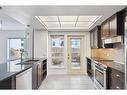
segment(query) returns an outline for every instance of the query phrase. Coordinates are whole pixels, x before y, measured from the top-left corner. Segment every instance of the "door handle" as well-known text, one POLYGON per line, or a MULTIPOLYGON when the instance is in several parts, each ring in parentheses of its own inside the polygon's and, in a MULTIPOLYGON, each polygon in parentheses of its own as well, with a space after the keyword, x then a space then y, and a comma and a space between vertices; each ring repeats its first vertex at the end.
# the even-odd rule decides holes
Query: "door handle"
POLYGON ((68 53, 68 55, 68 60, 70 57, 68 53))

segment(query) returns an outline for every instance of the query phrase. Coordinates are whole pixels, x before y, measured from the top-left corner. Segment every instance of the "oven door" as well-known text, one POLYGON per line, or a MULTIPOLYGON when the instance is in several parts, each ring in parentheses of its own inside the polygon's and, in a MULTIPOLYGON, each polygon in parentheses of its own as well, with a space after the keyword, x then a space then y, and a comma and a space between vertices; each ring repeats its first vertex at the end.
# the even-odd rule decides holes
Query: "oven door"
POLYGON ((95 66, 95 83, 97 87, 97 88, 102 89, 106 89, 106 70, 103 69, 95 66))

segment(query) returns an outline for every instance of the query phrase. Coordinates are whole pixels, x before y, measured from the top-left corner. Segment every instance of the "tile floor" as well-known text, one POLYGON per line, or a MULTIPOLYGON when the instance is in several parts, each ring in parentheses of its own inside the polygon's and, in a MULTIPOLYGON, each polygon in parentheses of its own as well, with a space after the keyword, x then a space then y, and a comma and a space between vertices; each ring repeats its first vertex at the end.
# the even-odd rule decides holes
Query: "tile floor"
POLYGON ((59 90, 63 90, 61 89, 66 90, 70 90, 68 89, 72 90, 70 89, 74 90, 73 89, 81 90, 79 89, 84 90, 82 89, 86 90, 91 89, 89 90, 95 89, 94 86, 94 85, 91 79, 86 75, 51 75, 47 76, 47 77, 42 83, 39 89, 40 90, 44 89, 45 90, 54 90, 52 89, 56 90, 54 89, 59 90))

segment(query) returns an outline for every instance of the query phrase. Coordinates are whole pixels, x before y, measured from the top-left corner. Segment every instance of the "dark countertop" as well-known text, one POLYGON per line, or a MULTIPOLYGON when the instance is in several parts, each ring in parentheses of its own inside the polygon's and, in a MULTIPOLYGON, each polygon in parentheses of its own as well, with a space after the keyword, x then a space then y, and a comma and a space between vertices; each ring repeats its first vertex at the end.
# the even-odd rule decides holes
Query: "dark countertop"
POLYGON ((113 61, 115 60, 109 60, 101 58, 95 57, 86 57, 92 60, 100 63, 106 65, 106 66, 120 71, 124 73, 125 71, 125 66, 126 65, 122 64, 119 63, 113 61))
MULTIPOLYGON (((26 65, 22 64, 18 64, 18 65, 16 64, 21 62, 21 60, 16 60, 14 61, 8 61, 10 62, 0 64, 0 81, 1 81, 10 77, 18 74, 32 67, 33 63, 36 63, 34 62, 26 65)), ((46 58, 35 58, 34 60, 40 60, 38 61, 36 62, 42 61, 48 59, 46 58)), ((33 59, 25 59, 25 61, 27 60, 31 60, 33 59)))

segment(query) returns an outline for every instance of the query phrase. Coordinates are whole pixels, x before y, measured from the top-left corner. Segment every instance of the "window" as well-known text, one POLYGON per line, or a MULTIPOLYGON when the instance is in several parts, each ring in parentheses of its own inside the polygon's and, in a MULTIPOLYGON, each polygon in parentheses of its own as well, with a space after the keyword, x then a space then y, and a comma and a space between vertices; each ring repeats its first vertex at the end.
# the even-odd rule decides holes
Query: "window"
POLYGON ((71 41, 71 61, 72 69, 80 69, 80 58, 81 54, 80 53, 80 49, 81 39, 79 38, 72 38, 71 41))
POLYGON ((80 46, 80 39, 73 39, 71 40, 72 48, 79 48, 80 46))
POLYGON ((50 38, 51 42, 51 46, 50 50, 51 48, 51 54, 50 52, 51 58, 51 67, 54 68, 63 68, 64 64, 64 36, 62 35, 50 35, 51 40, 50 38))
POLYGON ((56 47, 60 48, 63 47, 63 43, 64 45, 63 41, 64 43, 63 39, 58 38, 56 39, 52 39, 52 47, 56 47))
MULTIPOLYGON (((14 60, 21 59, 21 53, 23 54, 24 50, 25 52, 24 47, 24 43, 25 39, 23 38, 9 38, 7 42, 7 59, 10 60, 14 60)), ((22 54, 22 56, 23 58, 24 56, 22 54)))

